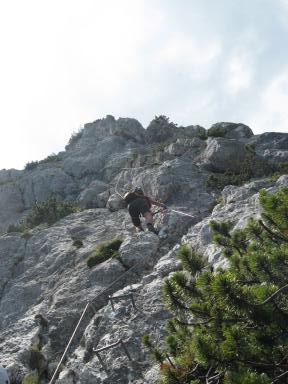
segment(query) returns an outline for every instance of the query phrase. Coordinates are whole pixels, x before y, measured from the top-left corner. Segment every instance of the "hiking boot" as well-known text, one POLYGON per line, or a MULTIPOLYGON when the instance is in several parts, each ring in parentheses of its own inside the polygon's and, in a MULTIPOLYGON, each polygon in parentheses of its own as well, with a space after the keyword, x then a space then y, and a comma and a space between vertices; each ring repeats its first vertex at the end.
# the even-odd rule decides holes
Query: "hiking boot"
POLYGON ((149 223, 147 225, 148 231, 155 233, 157 236, 159 232, 159 231, 154 228, 153 224, 149 223))

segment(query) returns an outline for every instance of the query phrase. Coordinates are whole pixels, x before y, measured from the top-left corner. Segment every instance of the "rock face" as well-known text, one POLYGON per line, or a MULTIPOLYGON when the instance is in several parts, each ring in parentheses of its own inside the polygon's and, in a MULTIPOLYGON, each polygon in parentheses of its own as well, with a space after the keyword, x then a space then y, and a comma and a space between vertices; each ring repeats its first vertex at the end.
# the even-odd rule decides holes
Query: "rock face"
POLYGON ((265 133, 252 137, 249 141, 250 144, 255 146, 256 152, 265 159, 268 163, 272 164, 279 163, 287 163, 288 159, 288 139, 287 134, 283 133, 277 133, 271 132, 269 133, 265 133))
POLYGON ((216 137, 214 136, 221 136, 230 139, 237 139, 239 140, 244 139, 244 140, 253 136, 253 132, 250 127, 246 125, 226 122, 221 122, 213 125, 211 127, 208 131, 208 135, 216 137))
POLYGON ((225 267, 220 249, 212 243, 209 220, 231 220, 235 228, 244 226, 250 217, 257 217, 260 213, 258 194, 261 187, 271 190, 288 185, 288 175, 282 175, 277 181, 267 178, 255 178, 240 186, 227 185, 221 190, 208 188, 206 182, 212 172, 241 172, 247 152, 247 144, 254 148, 256 158, 267 164, 267 151, 274 151, 268 161, 274 166, 286 155, 288 134, 265 134, 254 137, 250 128, 242 124, 220 123, 212 126, 225 132, 223 137, 211 137, 205 141, 207 130, 198 126, 178 127, 162 117, 160 122, 153 121, 146 131, 136 119, 118 119, 109 116, 89 124, 72 137, 65 151, 52 158, 41 162, 34 169, 0 171, 0 209, 2 234, 0 239, 0 363, 6 368, 12 383, 21 384, 25 376, 38 374, 42 384, 48 383, 80 318, 82 319, 73 339, 56 383, 67 384, 156 384, 158 371, 141 345, 141 337, 150 332, 157 338, 165 333, 165 325, 170 316, 163 304, 161 294, 163 279, 181 267, 175 255, 181 243, 187 243, 199 250, 212 265, 225 267), (49 227, 43 224, 24 233, 4 231, 7 226, 14 223, 27 213, 35 201, 45 201, 52 191, 62 201, 77 201, 84 210, 65 217, 49 227), (146 193, 165 202, 169 208, 165 211, 153 209, 155 226, 161 230, 158 236, 147 231, 136 234, 121 195, 131 187, 141 186, 146 193), (123 241, 115 256, 89 268, 86 260, 102 243, 117 238, 123 241), (35 355, 38 362, 35 367, 35 355))
POLYGON ((207 146, 201 155, 201 161, 205 169, 212 171, 221 172, 228 170, 234 172, 239 172, 242 165, 245 160, 247 153, 244 144, 240 143, 236 139, 214 138, 209 138, 207 142, 207 146))

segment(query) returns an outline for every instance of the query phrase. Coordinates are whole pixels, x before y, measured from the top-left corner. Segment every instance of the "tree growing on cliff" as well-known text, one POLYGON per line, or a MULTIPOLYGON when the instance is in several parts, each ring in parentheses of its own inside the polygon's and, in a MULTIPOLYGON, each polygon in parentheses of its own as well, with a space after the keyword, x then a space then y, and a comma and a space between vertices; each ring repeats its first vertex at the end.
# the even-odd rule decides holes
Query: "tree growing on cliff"
POLYGON ((260 191, 260 200, 263 210, 261 220, 251 220, 245 229, 231 231, 232 223, 211 222, 214 241, 223 247, 223 255, 230 260, 229 269, 213 271, 197 252, 184 245, 180 249, 177 256, 182 261, 183 271, 174 273, 165 283, 163 291, 168 306, 174 314, 174 318, 167 323, 168 334, 164 348, 157 348, 146 336, 145 343, 161 365, 161 383, 170 384, 269 384, 283 384, 288 382, 288 286, 287 282, 288 270, 288 188, 272 194, 264 190, 260 191))

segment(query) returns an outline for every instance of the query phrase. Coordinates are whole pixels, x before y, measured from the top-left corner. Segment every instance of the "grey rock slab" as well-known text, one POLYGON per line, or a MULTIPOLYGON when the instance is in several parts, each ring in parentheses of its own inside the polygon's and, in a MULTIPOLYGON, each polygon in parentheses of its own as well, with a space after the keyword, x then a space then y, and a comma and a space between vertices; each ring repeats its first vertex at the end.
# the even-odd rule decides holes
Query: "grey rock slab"
POLYGON ((166 152, 170 155, 177 156, 181 156, 184 154, 189 155, 192 157, 196 157, 206 146, 206 142, 197 138, 190 139, 186 139, 182 138, 184 139, 177 139, 175 143, 170 144, 165 151, 166 152))
POLYGON ((6 184, 0 185, 0 230, 4 230, 10 224, 17 222, 20 218, 25 208, 25 206, 22 196, 23 198, 20 188, 13 182, 11 182, 6 184))
POLYGON ((276 180, 276 185, 282 187, 288 187, 288 175, 282 175, 282 177, 281 175, 277 181, 276 180))
POLYGON ((154 279, 152 282, 144 284, 135 284, 113 293, 113 297, 118 297, 128 293, 133 293, 136 307, 134 308, 130 299, 123 297, 114 302, 114 309, 109 305, 100 310, 87 327, 83 337, 83 343, 75 351, 74 356, 69 361, 67 369, 73 372, 76 377, 80 382, 89 383, 94 383, 92 375, 101 379, 100 383, 129 383, 144 380, 144 372, 148 370, 150 365, 148 354, 141 346, 141 339, 144 334, 152 332, 155 337, 159 337, 164 331, 164 327, 167 320, 170 316, 165 310, 161 300, 161 293, 162 279, 154 279), (121 347, 109 348, 105 352, 101 352, 101 356, 108 372, 106 373, 102 365, 93 352, 93 348, 98 349, 109 345, 122 338, 124 342, 132 361, 130 361, 121 347), (87 372, 92 370, 88 377, 87 372))
POLYGON ((107 209, 108 207, 111 212, 118 211, 118 210, 123 209, 127 207, 127 203, 125 201, 122 197, 115 193, 108 198, 107 205, 107 209))
POLYGON ((100 180, 93 180, 89 185, 89 186, 82 191, 81 192, 77 200, 82 207, 86 208, 90 208, 105 207, 107 201, 109 197, 109 191, 106 191, 109 189, 109 185, 100 180), (104 198, 104 194, 106 194, 106 199, 104 198), (101 204, 101 200, 103 200, 103 205, 101 204))
POLYGON ((71 195, 75 194, 78 188, 73 179, 66 173, 62 169, 55 167, 48 167, 50 168, 39 169, 37 168, 19 181, 19 187, 22 193, 23 199, 24 204, 26 209, 31 207, 36 201, 41 202, 47 200, 47 199, 51 193, 54 193, 63 200, 64 200, 67 195, 71 195))
POLYGON ((158 236, 152 233, 144 232, 140 232, 136 239, 132 237, 125 240, 122 244, 119 250, 120 252, 120 257, 124 265, 130 267, 137 264, 142 268, 147 268, 152 267, 155 263, 156 259, 156 255, 159 244, 159 240, 158 236))
POLYGON ((283 162, 287 162, 288 158, 288 133, 268 132, 259 135, 255 135, 255 136, 249 139, 248 143, 254 146, 257 154, 263 157, 268 163, 273 164, 278 164, 283 162))
POLYGON ((263 179, 261 180, 256 180, 246 184, 242 186, 233 186, 231 185, 225 186, 221 193, 221 194, 223 198, 226 203, 236 202, 239 200, 244 200, 250 197, 263 188, 267 188, 271 186, 272 183, 268 180, 267 179, 263 179))
POLYGON ((22 176, 22 171, 14 169, 4 169, 0 170, 0 184, 7 183, 15 180, 22 176))
POLYGON ((209 138, 207 142, 207 146, 205 150, 201 154, 199 159, 204 168, 210 171, 217 172, 223 172, 228 170, 237 173, 239 173, 247 154, 244 144, 234 139, 218 138, 209 138))
MULTIPOLYGON (((204 220, 198 223, 188 231, 187 235, 182 238, 182 242, 189 244, 193 248, 197 249, 208 260, 210 264, 214 264, 214 266, 225 265, 227 266, 227 262, 221 255, 221 248, 212 242, 212 236, 211 229, 209 224, 211 220, 222 221, 230 221, 234 224, 233 229, 239 228, 242 229, 246 226, 250 218, 254 218, 256 219, 260 217, 260 205, 257 190, 261 189, 262 184, 259 181, 258 187, 256 183, 252 183, 239 188, 227 187, 224 195, 228 201, 220 204, 216 205, 210 217, 205 218, 204 220)), ((263 180, 262 183, 266 184, 263 180)))
POLYGON ((223 137, 231 139, 236 139, 238 140, 245 139, 249 138, 253 136, 253 132, 250 127, 244 124, 239 123, 223 122, 218 122, 220 123, 213 124, 208 131, 208 136, 209 134, 209 130, 213 131, 218 130, 219 130, 223 133, 223 137))

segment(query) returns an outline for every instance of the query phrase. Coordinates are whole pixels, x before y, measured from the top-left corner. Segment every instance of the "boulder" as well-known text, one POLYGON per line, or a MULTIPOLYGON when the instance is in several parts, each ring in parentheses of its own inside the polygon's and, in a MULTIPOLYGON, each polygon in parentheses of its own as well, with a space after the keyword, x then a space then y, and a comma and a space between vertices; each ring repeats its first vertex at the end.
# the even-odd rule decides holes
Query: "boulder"
POLYGON ((136 119, 130 118, 120 118, 117 120, 111 115, 107 115, 106 118, 96 120, 94 122, 85 124, 83 130, 79 135, 78 140, 74 142, 72 146, 69 146, 66 148, 71 150, 77 148, 85 147, 89 146, 94 145, 107 138, 113 136, 117 136, 129 141, 143 144, 145 141, 145 130, 142 126, 136 119))
POLYGON ((177 139, 175 143, 170 144, 164 151, 170 155, 177 156, 181 156, 184 154, 188 155, 191 157, 195 157, 206 147, 206 143, 202 140, 201 141, 200 139, 196 137, 192 139, 184 139, 186 138, 177 139))
POLYGON ((125 240, 122 244, 119 250, 120 252, 120 258, 125 266, 130 267, 136 264, 139 264, 139 268, 151 268, 155 264, 156 260, 156 255, 159 243, 159 239, 157 235, 148 232, 140 232, 136 239, 132 237, 125 240))
POLYGON ((223 172, 228 170, 237 173, 240 171, 242 165, 245 160, 247 152, 245 148, 245 145, 236 140, 217 137, 218 138, 209 138, 207 142, 207 146, 201 155, 200 162, 204 168, 210 171, 219 172, 223 172))
POLYGON ((268 132, 262 134, 251 137, 248 143, 255 148, 256 153, 260 156, 264 158, 268 163, 273 164, 285 163, 288 162, 288 136, 286 133, 268 132))
POLYGON ((243 139, 247 139, 253 136, 253 132, 249 126, 240 123, 220 122, 215 124, 214 124, 209 128, 207 132, 208 136, 217 137, 223 137, 231 139, 235 139, 239 140, 243 139))
POLYGON ((159 116, 152 120, 146 130, 146 141, 149 143, 159 143, 168 141, 174 138, 177 134, 178 129, 176 125, 168 121, 170 120, 164 116, 159 116))
POLYGON ((181 127, 179 129, 181 132, 182 130, 181 135, 185 138, 196 138, 205 139, 207 134, 206 129, 198 125, 189 125, 191 126, 181 127))
POLYGON ((127 207, 127 204, 124 199, 119 196, 118 194, 114 193, 109 198, 107 202, 107 208, 109 208, 109 210, 113 212, 116 211, 123 209, 127 207))
POLYGON ((109 185, 108 185, 100 180, 94 180, 94 181, 90 183, 88 187, 83 190, 80 194, 78 200, 80 205, 85 208, 92 208, 97 207, 102 208, 106 206, 107 201, 109 197, 109 191, 105 191, 109 189, 109 185), (105 193, 105 198, 104 196, 105 193))

